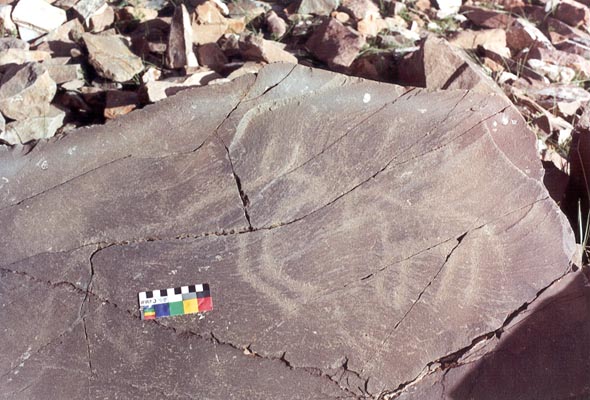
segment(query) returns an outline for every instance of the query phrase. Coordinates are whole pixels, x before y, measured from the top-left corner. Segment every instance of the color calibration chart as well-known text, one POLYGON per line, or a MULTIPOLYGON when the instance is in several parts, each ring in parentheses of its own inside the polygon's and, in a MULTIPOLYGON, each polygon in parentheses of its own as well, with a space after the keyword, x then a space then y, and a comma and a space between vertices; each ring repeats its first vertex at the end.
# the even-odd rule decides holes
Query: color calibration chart
POLYGON ((139 302, 142 319, 147 320, 164 317, 198 313, 213 310, 211 294, 209 284, 205 283, 201 284, 165 289, 148 291, 139 293, 139 302))

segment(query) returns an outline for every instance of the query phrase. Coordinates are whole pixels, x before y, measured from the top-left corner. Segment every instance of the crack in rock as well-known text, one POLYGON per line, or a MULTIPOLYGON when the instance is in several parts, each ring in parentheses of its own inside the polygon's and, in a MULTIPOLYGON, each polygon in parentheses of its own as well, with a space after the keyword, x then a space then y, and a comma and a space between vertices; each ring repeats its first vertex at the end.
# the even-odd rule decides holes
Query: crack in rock
POLYGON ((464 356, 468 355, 471 350, 494 337, 500 338, 504 332, 506 327, 517 317, 525 311, 547 290, 560 281, 572 270, 570 269, 538 291, 532 300, 524 303, 518 308, 507 316, 499 328, 485 333, 474 338, 469 345, 441 357, 426 364, 418 375, 414 378, 408 381, 402 383, 395 389, 382 391, 377 398, 380 400, 388 400, 397 398, 406 390, 410 387, 414 386, 427 376, 439 371, 444 371, 477 361, 478 360, 471 360, 465 364, 460 361, 464 356))
POLYGON ((78 179, 94 172, 106 166, 113 164, 131 157, 131 155, 126 155, 126 156, 115 159, 100 165, 85 172, 69 179, 56 185, 46 189, 40 192, 25 198, 15 203, 0 208, 0 212, 4 210, 21 205, 25 202, 45 194, 78 179))

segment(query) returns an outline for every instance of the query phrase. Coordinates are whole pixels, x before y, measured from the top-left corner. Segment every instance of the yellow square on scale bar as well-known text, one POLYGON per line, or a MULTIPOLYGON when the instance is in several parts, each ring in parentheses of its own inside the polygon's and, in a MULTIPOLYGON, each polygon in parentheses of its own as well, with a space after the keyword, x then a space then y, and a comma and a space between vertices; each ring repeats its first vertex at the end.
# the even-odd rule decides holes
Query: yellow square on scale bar
POLYGON ((196 298, 192 299, 183 300, 184 315, 185 314, 199 313, 198 312, 198 302, 196 298))

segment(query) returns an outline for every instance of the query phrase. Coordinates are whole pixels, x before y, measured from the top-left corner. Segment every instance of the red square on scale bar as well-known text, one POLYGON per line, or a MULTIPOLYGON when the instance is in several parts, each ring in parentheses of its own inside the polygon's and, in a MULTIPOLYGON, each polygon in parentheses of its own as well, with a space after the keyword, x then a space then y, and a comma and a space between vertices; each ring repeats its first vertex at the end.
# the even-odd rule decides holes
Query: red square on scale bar
POLYGON ((198 308, 199 312, 207 311, 211 311, 213 309, 212 304, 212 298, 210 297, 205 297, 203 298, 197 298, 198 304, 198 308))

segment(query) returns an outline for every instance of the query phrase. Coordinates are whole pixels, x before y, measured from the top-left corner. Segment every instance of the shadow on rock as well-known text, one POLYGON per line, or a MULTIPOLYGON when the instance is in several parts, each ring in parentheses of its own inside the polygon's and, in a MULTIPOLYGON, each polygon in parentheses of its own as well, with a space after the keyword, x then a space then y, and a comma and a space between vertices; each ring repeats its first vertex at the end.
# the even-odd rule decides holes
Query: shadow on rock
POLYGON ((542 294, 534 306, 511 322, 493 348, 486 350, 487 354, 471 364, 467 358, 464 365, 447 370, 438 382, 447 394, 444 398, 460 400, 473 399, 481 400, 516 399, 522 400, 529 399, 590 399, 590 285, 588 279, 590 274, 581 272, 571 274, 542 294))

